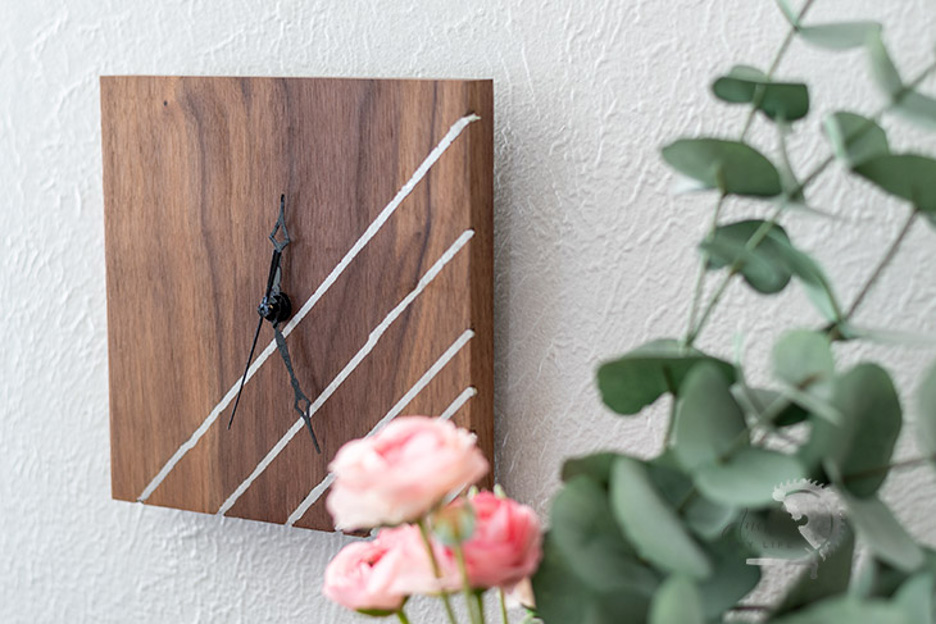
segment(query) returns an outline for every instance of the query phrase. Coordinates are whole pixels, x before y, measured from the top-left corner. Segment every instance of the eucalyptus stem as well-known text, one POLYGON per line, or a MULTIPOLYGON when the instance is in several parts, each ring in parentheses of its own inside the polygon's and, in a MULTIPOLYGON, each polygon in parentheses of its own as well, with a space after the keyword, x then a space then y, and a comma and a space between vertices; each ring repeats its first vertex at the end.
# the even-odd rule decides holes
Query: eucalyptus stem
MULTIPOLYGON (((723 278, 709 302, 697 324, 688 334, 685 342, 687 347, 691 347, 707 323, 712 313, 720 302, 732 279, 741 270, 744 261, 738 258, 729 268, 728 272, 723 278)), ((745 249, 749 251, 753 250, 766 238, 777 223, 778 219, 787 206, 787 202, 783 201, 777 208, 768 220, 763 223, 752 235, 745 245, 745 249)))
MULTIPOLYGON (((703 251, 696 279, 687 328, 686 340, 687 344, 695 326, 699 308, 704 288, 708 255, 703 251)), ((778 68, 796 35, 797 28, 794 24, 787 33, 766 74, 767 79, 771 78, 778 68)), ((753 124, 756 114, 765 94, 763 89, 759 89, 756 93, 749 110, 739 137, 739 141, 744 141, 753 124)), ((720 215, 727 195, 723 192, 716 203, 708 233, 709 237, 713 236, 717 228, 720 215)), ((797 17, 796 24, 802 19, 811 7, 815 0, 807 0, 797 17)))
POLYGON ((470 582, 464 555, 464 551, 460 542, 456 542, 453 548, 459 570, 462 580, 466 604, 470 619, 473 624, 483 624, 484 617, 483 610, 479 608, 478 602, 472 600, 473 591, 470 582))
POLYGON ((880 278, 884 271, 893 260, 911 230, 914 223, 919 213, 918 209, 914 208, 896 238, 890 246, 870 277, 856 297, 844 316, 843 321, 848 321, 854 314, 860 306, 875 284, 880 278))
MULTIPOLYGON (((936 70, 936 60, 915 78, 901 89, 888 104, 882 107, 870 117, 868 121, 846 137, 844 144, 848 145, 862 137, 873 126, 873 122, 897 105, 920 84, 936 70)), ((691 347, 706 324, 710 315, 721 299, 731 280, 740 270, 740 263, 736 262, 731 267, 714 294, 700 320, 694 327, 691 323, 684 343, 686 347, 691 347)), ((811 184, 835 161, 835 155, 831 154, 810 172, 788 197, 795 197, 802 193, 811 184)), ((756 231, 746 245, 746 249, 751 250, 757 247, 776 223, 776 219, 786 205, 785 201, 775 213, 775 217, 756 231)), ((802 17, 811 2, 807 2, 798 19, 802 17)), ((700 284, 705 277, 700 277, 697 284, 697 290, 701 290, 700 284)), ((698 305, 694 297, 693 310, 698 305)))
POLYGON ((409 619, 404 612, 402 608, 396 612, 396 614, 401 624, 411 624, 410 620, 409 619))
MULTIPOLYGON (((441 569, 435 555, 425 518, 421 518, 417 524, 419 528, 422 539, 428 553, 433 573, 436 579, 442 579, 441 569)), ((458 624, 449 599, 448 593, 445 589, 440 587, 440 596, 443 602, 450 624, 458 624)))
POLYGON ((505 593, 503 588, 498 588, 499 604, 502 622, 502 624, 509 624, 508 614, 507 611, 505 593))
POLYGON ((846 475, 840 479, 843 483, 846 482, 878 475, 882 473, 886 473, 893 469, 914 467, 931 462, 936 461, 936 454, 895 462, 867 469, 846 475))

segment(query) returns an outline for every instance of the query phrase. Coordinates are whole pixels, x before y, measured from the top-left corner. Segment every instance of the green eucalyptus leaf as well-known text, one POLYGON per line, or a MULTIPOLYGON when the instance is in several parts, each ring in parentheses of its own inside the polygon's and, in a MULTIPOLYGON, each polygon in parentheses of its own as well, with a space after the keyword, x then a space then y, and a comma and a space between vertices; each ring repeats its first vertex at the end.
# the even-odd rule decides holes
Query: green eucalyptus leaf
POLYGON ((824 121, 824 128, 833 148, 835 155, 850 167, 858 165, 870 159, 890 153, 889 145, 886 133, 875 121, 854 113, 840 111, 828 115, 824 121))
POLYGON ((903 88, 903 83, 899 73, 890 56, 884 44, 879 32, 870 34, 866 40, 866 48, 868 52, 873 77, 880 88, 892 98, 899 95, 903 88))
POLYGON ((832 623, 863 624, 917 624, 908 621, 900 607, 880 600, 862 600, 849 596, 843 596, 829 599, 812 605, 794 614, 770 621, 775 624, 828 624, 832 623))
POLYGON ((819 561, 816 570, 805 569, 800 573, 774 614, 780 615, 792 612, 810 604, 832 596, 845 593, 850 584, 855 543, 853 531, 846 530, 839 543, 819 561))
POLYGON ((801 423, 808 418, 809 412, 801 406, 784 398, 781 393, 773 390, 748 387, 735 394, 742 406, 751 418, 757 422, 762 423, 767 412, 775 402, 781 401, 786 405, 773 419, 772 425, 776 427, 786 427, 801 423))
POLYGON ((682 389, 682 396, 676 410, 674 454, 684 468, 691 471, 719 462, 724 456, 748 443, 748 434, 743 412, 731 393, 729 383, 715 366, 705 363, 697 366, 690 372, 682 389))
POLYGON ((698 544, 687 534, 679 517, 655 489, 643 466, 635 460, 622 456, 617 459, 613 467, 610 487, 611 505, 614 516, 621 528, 642 557, 667 572, 683 574, 696 579, 708 577, 712 570, 711 564, 698 544))
POLYGON ((798 29, 798 33, 803 40, 818 47, 829 50, 846 50, 860 47, 866 44, 869 38, 879 34, 881 30, 881 24, 875 22, 866 21, 862 22, 852 22, 821 24, 810 26, 803 26, 798 29))
POLYGON ((763 294, 774 294, 784 289, 792 277, 792 272, 785 258, 785 251, 780 248, 789 246, 789 240, 784 229, 778 225, 773 225, 759 245, 753 249, 747 249, 747 243, 764 224, 762 220, 747 220, 719 226, 712 235, 699 246, 707 255, 707 268, 711 270, 737 265, 746 282, 755 290, 763 294))
POLYGON ((712 86, 713 94, 724 102, 732 103, 753 104, 768 117, 777 121, 792 122, 805 117, 809 110, 809 96, 808 87, 802 83, 791 83, 773 82, 765 74, 754 68, 746 66, 735 66, 728 74, 717 79, 712 86))
POLYGON ((936 99, 915 91, 908 91, 900 96, 895 104, 895 111, 909 120, 921 126, 931 129, 936 129, 936 99))
POLYGON ((909 622, 932 623, 934 618, 934 606, 933 601, 934 577, 932 573, 918 573, 906 581, 895 594, 894 602, 902 608, 907 616, 909 622))
POLYGON ((917 442, 921 452, 931 456, 936 455, 936 363, 929 368, 923 378, 918 393, 919 414, 916 423, 917 442))
POLYGON ((698 589, 691 579, 680 575, 672 575, 660 587, 653 599, 650 611, 649 624, 705 624, 702 612, 702 600, 698 589))
POLYGON ((557 548, 565 558, 568 567, 586 587, 597 593, 608 592, 623 587, 648 594, 652 594, 658 582, 656 574, 648 567, 637 560, 635 548, 625 539, 613 517, 608 495, 601 486, 585 476, 579 476, 572 479, 560 490, 552 505, 550 523, 552 538, 557 548))
POLYGON ((721 616, 751 592, 761 579, 760 567, 753 565, 748 565, 747 560, 754 554, 742 545, 732 533, 705 544, 705 550, 714 567, 711 577, 697 583, 702 597, 703 609, 706 621, 721 620, 721 616))
POLYGON ((661 395, 674 389, 679 391, 688 371, 701 361, 714 364, 728 380, 734 381, 735 372, 731 364, 707 355, 695 349, 685 349, 675 340, 657 340, 642 346, 618 359, 602 364, 598 371, 598 386, 605 404, 619 414, 630 415, 639 413, 643 408, 655 402, 661 395))
POLYGON ((889 375, 884 369, 874 364, 867 363, 856 366, 835 383, 834 402, 843 414, 844 422, 841 428, 842 444, 837 452, 827 457, 827 465, 831 464, 843 480, 841 486, 854 496, 862 498, 872 496, 886 479, 888 470, 880 470, 891 461, 894 447, 902 425, 902 410, 897 392, 889 375))
POLYGON ((774 373, 777 378, 791 386, 804 390, 818 384, 828 383, 833 378, 835 364, 829 339, 824 333, 806 330, 794 330, 784 333, 774 346, 772 354, 774 373))
POLYGON ((777 5, 787 20, 791 25, 796 26, 798 22, 798 16, 796 12, 794 12, 788 0, 776 0, 777 5))
POLYGON ((532 580, 538 615, 548 622, 581 622, 591 624, 618 624, 622 622, 641 622, 646 620, 652 594, 622 584, 607 591, 601 591, 584 583, 569 565, 569 558, 556 545, 555 534, 551 531, 545 535, 543 546, 543 558, 532 580))
POLYGON ((872 158, 855 167, 854 171, 887 192, 908 201, 921 211, 932 214, 936 212, 936 160, 928 157, 910 154, 891 154, 872 158))
POLYGON ((765 505, 772 501, 774 488, 781 483, 803 478, 805 474, 803 468, 797 459, 793 456, 757 447, 750 447, 742 449, 725 462, 708 465, 701 468, 697 472, 695 482, 698 488, 705 496, 725 505, 732 505, 744 507, 765 505))
POLYGON ((646 464, 645 468, 648 476, 657 491, 672 508, 678 509, 687 527, 695 534, 705 540, 715 539, 735 520, 740 510, 735 507, 718 503, 698 494, 695 490, 691 477, 680 470, 676 461, 667 453, 646 464))
POLYGON ((848 508, 850 521, 854 524, 860 538, 865 541, 876 557, 898 569, 907 572, 913 571, 924 563, 924 553, 895 517, 888 507, 876 497, 860 499, 843 494, 843 498, 848 508))
POLYGON ((610 480, 610 471, 614 461, 620 453, 610 452, 603 452, 566 460, 562 467, 561 476, 563 482, 568 482, 580 475, 585 475, 605 489, 610 480))
POLYGON ((680 139, 662 149, 663 159, 677 171, 704 184, 708 188, 717 189, 726 194, 762 197, 773 197, 781 194, 783 189, 777 169, 765 156, 750 146, 742 142, 710 138, 680 139))
POLYGON ((936 335, 898 330, 862 327, 849 323, 837 323, 835 327, 841 337, 846 340, 862 339, 885 345, 897 345, 907 347, 929 348, 936 345, 936 335))
POLYGON ((838 321, 842 314, 831 284, 818 264, 810 255, 796 248, 790 243, 784 244, 782 240, 777 249, 784 257, 794 275, 799 279, 812 303, 827 321, 838 321))

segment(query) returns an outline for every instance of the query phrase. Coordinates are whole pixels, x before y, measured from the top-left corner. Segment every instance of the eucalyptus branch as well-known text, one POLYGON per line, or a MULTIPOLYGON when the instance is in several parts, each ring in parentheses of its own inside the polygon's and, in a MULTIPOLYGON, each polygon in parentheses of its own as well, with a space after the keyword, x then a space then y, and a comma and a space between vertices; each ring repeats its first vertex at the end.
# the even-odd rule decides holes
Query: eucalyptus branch
POLYGON ((936 454, 895 462, 867 469, 843 476, 840 479, 843 483, 886 473, 894 469, 909 468, 936 461, 936 454))
MULTIPOLYGON (((704 288, 708 255, 704 251, 700 260, 700 266, 697 274, 687 327, 686 344, 691 347, 690 337, 693 333, 704 288)), ((797 30, 796 25, 791 25, 766 74, 768 80, 774 75, 795 37, 797 30)), ((739 139, 743 142, 752 126, 759 107, 763 100, 766 91, 760 87, 755 94, 744 123, 739 139)), ((727 195, 723 192, 719 198, 714 209, 708 235, 713 236, 717 228, 721 212, 727 195)), ((805 4, 797 17, 795 24, 799 23, 812 6, 815 0, 808 0, 805 4)))
MULTIPOLYGON (((845 139, 845 144, 849 145, 860 138, 873 127, 873 122, 879 119, 887 112, 901 103, 903 99, 936 70, 936 60, 897 93, 888 104, 882 107, 861 126, 849 134, 845 139)), ((687 347, 691 347, 706 324, 709 317, 722 298, 731 280, 740 270, 741 263, 736 261, 729 269, 706 308, 700 320, 689 332, 684 342, 687 347)), ((836 160, 833 153, 814 168, 788 196, 797 197, 825 171, 836 160)), ((748 241, 745 248, 750 251, 756 248, 769 233, 786 204, 786 199, 775 212, 774 217, 759 228, 748 241)), ((882 269, 893 259, 885 257, 882 269)), ((897 241, 897 248, 902 244, 904 235, 897 241)), ((845 318, 849 318, 854 311, 851 307, 845 318)), ((861 302, 859 299, 852 307, 856 309, 861 302)), ((879 274, 874 276, 874 281, 878 280, 879 274)), ((862 300, 867 293, 862 292, 862 300)), ((908 229, 912 222, 904 227, 908 229)), ((871 282, 869 288, 875 283, 871 282)), ((698 305, 694 301, 693 306, 698 305)), ((915 218, 915 213, 911 219, 915 218)))
MULTIPOLYGON (((685 342, 687 347, 691 347, 706 324, 714 310, 720 302, 732 279, 739 272, 743 265, 743 260, 738 258, 729 268, 706 307, 698 323, 688 334, 685 342)), ((788 200, 783 200, 768 220, 763 223, 752 235, 745 245, 745 250, 752 251, 767 237, 788 204, 788 200)))
POLYGON ((919 213, 918 209, 914 208, 910 213, 908 218, 896 238, 892 243, 872 274, 858 294, 853 302, 844 315, 843 322, 847 322, 853 316, 877 281, 879 280, 884 271, 893 260, 912 228, 919 213))

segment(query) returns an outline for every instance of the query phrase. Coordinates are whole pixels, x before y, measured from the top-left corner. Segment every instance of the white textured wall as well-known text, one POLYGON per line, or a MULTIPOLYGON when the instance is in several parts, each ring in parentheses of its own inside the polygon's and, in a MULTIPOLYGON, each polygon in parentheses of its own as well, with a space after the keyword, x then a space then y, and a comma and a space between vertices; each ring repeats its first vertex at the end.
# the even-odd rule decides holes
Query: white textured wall
MULTIPOLYGON (((545 512, 562 457, 612 445, 649 455, 661 435, 660 413, 622 421, 601 408, 591 379, 597 361, 650 338, 681 332, 695 260, 693 249, 711 204, 701 196, 674 198, 656 147, 677 134, 706 130, 737 134, 742 114, 711 102, 705 87, 715 72, 738 60, 765 66, 782 37, 782 21, 769 0, 653 0, 561 1, 535 0, 317 0, 295 1, 0 0, 0 237, 0 315, 0 621, 281 622, 355 622, 319 597, 322 569, 344 541, 343 537, 110 501, 102 192, 97 76, 117 73, 414 77, 492 77, 496 93, 497 456, 500 480, 512 494, 545 512)), ((799 241, 819 255, 848 301, 897 227, 903 210, 860 185, 825 177, 814 202, 841 217, 837 222, 798 217, 787 224, 799 241)), ((890 324, 936 334, 936 280, 932 250, 936 234, 921 224, 861 316, 868 325, 890 324)), ((761 378, 775 322, 814 324, 817 320, 798 291, 767 301, 737 291, 701 343, 728 356, 735 332, 746 335, 745 354, 761 378)), ((928 63, 936 33, 936 6, 929 0, 817 0, 815 15, 881 18, 898 61, 912 73, 928 63)), ((813 91, 823 110, 833 101, 869 111, 879 99, 868 87, 861 54, 832 55, 796 46, 784 66, 795 76, 822 80, 813 91)), ((914 531, 936 541, 933 479, 921 472, 892 482, 887 490, 914 531)), ((907 389, 936 349, 859 349, 842 351, 848 360, 871 353, 885 359, 907 389)), ((935 150, 935 139, 892 122, 897 144, 935 150)), ((815 162, 827 153, 822 140, 806 137, 792 141, 801 162, 815 162)), ((741 215, 741 203, 731 203, 728 215, 741 215)), ((817 130, 813 117, 802 128, 817 130)))

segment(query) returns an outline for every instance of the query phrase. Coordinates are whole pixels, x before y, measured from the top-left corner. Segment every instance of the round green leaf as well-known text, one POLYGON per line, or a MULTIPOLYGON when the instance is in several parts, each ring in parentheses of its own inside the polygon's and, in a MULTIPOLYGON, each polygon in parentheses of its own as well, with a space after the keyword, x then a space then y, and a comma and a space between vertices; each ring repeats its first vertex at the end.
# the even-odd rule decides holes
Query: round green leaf
POLYGON ((832 623, 853 624, 912 624, 907 621, 901 608, 880 600, 861 600, 848 596, 844 596, 823 601, 812 605, 808 608, 791 615, 770 621, 775 624, 828 624, 832 623))
POLYGON ((908 201, 921 211, 932 214, 936 212, 936 160, 928 157, 910 154, 891 154, 872 158, 855 167, 854 171, 887 192, 908 201))
MULTIPOLYGON (((843 421, 837 432, 842 440, 836 451, 826 458, 827 465, 832 465, 842 480, 841 486, 855 496, 863 498, 874 494, 887 477, 887 470, 880 470, 891 461, 894 447, 902 425, 902 411, 898 395, 890 377, 886 371, 875 364, 865 363, 855 367, 836 382, 833 401, 843 416, 843 421)), ((836 427, 829 423, 816 421, 814 427, 836 427)))
POLYGON ((869 38, 880 34, 882 26, 878 23, 868 21, 866 22, 853 22, 820 24, 812 26, 803 26, 798 29, 798 33, 804 41, 821 48, 831 50, 846 50, 860 47, 866 44, 869 38))
POLYGON ((733 397, 729 384, 716 367, 704 362, 691 370, 683 386, 681 399, 677 408, 675 428, 674 454, 684 468, 691 471, 719 462, 726 455, 747 443, 747 428, 742 410, 733 397))
POLYGON ((801 572, 785 596, 775 614, 780 615, 791 612, 825 598, 845 593, 850 585, 855 544, 854 533, 847 529, 840 541, 831 552, 825 553, 825 557, 820 559, 815 570, 807 568, 801 572))
POLYGON ((680 470, 677 461, 667 452, 644 465, 648 476, 656 490, 672 508, 678 509, 687 527, 695 534, 705 540, 716 539, 735 520, 739 512, 736 507, 720 504, 694 492, 694 486, 691 477, 680 470))
POLYGON ((701 597, 697 588, 691 580, 683 576, 673 575, 662 585, 655 595, 651 604, 649 624, 704 624, 702 609, 701 597))
POLYGON ((892 98, 903 90, 903 83, 899 73, 890 56, 884 44, 879 32, 869 34, 866 40, 866 45, 869 57, 873 77, 880 88, 892 98))
POLYGON ((824 121, 824 128, 831 143, 836 156, 851 168, 870 159, 890 153, 889 145, 886 133, 875 121, 854 113, 840 111, 828 115, 824 121))
POLYGON ((545 537, 543 545, 543 558, 532 580, 538 614, 545 622, 586 622, 590 624, 618 624, 622 622, 642 622, 646 619, 650 604, 651 595, 622 585, 610 591, 599 591, 585 584, 569 566, 567 557, 557 547, 552 530, 545 537))
POLYGON ((934 611, 933 607, 934 575, 930 573, 919 573, 907 580, 900 588, 895 595, 894 602, 902 608, 907 616, 909 622, 920 622, 927 623, 933 621, 934 611))
POLYGON ((784 333, 774 346, 772 354, 774 373, 778 379, 798 389, 805 390, 815 385, 829 382, 833 377, 835 364, 829 339, 826 335, 818 332, 805 330, 794 330, 784 333))
POLYGON ((936 455, 936 365, 934 363, 924 376, 918 392, 919 414, 916 423, 917 440, 920 450, 924 453, 930 455, 936 455))
POLYGON ((910 91, 902 93, 895 103, 895 110, 904 117, 917 124, 928 129, 936 129, 936 99, 915 91, 910 91))
POLYGON ((707 621, 721 621, 722 615, 753 590, 761 578, 760 567, 753 565, 748 565, 747 560, 753 554, 738 541, 734 534, 729 533, 705 545, 705 549, 713 566, 713 574, 708 578, 697 583, 702 598, 703 610, 707 621))
POLYGON ((605 404, 618 414, 629 415, 636 414, 655 401, 666 392, 679 391, 687 373, 692 367, 701 362, 713 363, 729 381, 734 381, 734 367, 730 364, 707 355, 695 349, 686 349, 674 340, 664 339, 648 343, 616 360, 602 364, 597 372, 598 386, 605 404))
POLYGON ((625 588, 652 594, 658 582, 655 572, 637 560, 634 548, 625 538, 613 517, 607 493, 601 486, 585 476, 579 476, 570 480, 557 495, 552 505, 550 519, 551 535, 557 548, 566 560, 568 567, 584 585, 592 591, 600 593, 625 588))
POLYGON ((662 153, 664 160, 679 172, 703 184, 708 188, 720 190, 724 193, 760 197, 773 197, 781 194, 783 190, 777 169, 765 156, 745 143, 711 138, 681 139, 663 148, 662 153))
POLYGON ((711 565, 703 551, 686 532, 680 519, 673 510, 656 491, 641 464, 635 460, 622 456, 617 459, 612 469, 610 489, 611 505, 615 518, 626 535, 642 557, 667 572, 683 574, 693 578, 705 578, 712 572, 711 565))
POLYGON ((757 69, 745 66, 736 66, 725 76, 719 78, 712 85, 713 94, 723 101, 730 103, 752 103, 769 118, 779 121, 791 122, 805 117, 809 110, 809 95, 807 85, 800 83, 788 83, 774 82, 757 69))
POLYGON ((707 255, 707 268, 711 270, 737 265, 746 282, 755 290, 763 294, 772 294, 782 291, 790 281, 792 272, 779 245, 783 243, 790 244, 784 229, 777 225, 772 226, 767 235, 754 249, 747 249, 748 242, 765 223, 760 220, 746 220, 720 226, 699 246, 707 255))
POLYGON ((876 497, 861 499, 843 494, 849 513, 849 518, 854 525, 859 535, 878 558, 905 572, 913 571, 924 563, 924 555, 920 548, 895 517, 887 506, 876 497))
POLYGON ((701 468, 696 475, 695 484, 705 496, 723 504, 743 507, 764 505, 772 501, 774 488, 782 483, 803 478, 804 471, 798 460, 793 456, 756 447, 742 449, 725 462, 709 465, 701 468))
POLYGON ((563 482, 567 482, 580 475, 585 475, 605 489, 610 480, 610 471, 614 461, 620 454, 612 452, 603 452, 566 460, 562 467, 561 476, 563 482))

